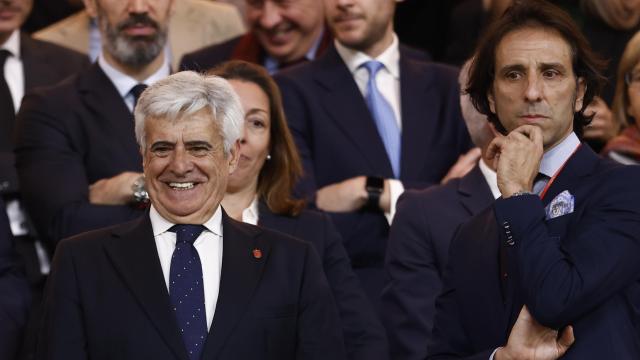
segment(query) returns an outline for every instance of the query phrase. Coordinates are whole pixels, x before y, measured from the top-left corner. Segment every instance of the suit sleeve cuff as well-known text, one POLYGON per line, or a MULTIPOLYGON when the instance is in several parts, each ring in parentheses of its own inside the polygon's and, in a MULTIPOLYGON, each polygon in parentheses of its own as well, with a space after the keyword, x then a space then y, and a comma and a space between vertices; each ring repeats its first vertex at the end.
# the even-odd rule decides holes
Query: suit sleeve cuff
POLYGON ((544 220, 544 208, 541 199, 535 194, 524 195, 506 198, 500 198, 495 201, 494 206, 495 214, 498 226, 503 226, 507 223, 513 231, 514 230, 520 235, 537 222, 544 220))

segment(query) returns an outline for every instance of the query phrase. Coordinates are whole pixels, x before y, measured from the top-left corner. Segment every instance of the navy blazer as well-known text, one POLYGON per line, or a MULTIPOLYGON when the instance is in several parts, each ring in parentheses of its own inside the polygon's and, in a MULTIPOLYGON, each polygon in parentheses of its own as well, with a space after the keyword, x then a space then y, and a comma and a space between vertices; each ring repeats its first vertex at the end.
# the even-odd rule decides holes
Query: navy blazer
MULTIPOLYGON (((156 248, 149 215, 131 222, 106 229, 89 232, 61 242, 57 249, 46 291, 42 332, 38 344, 36 359, 65 360, 105 360, 172 359, 189 360, 170 304, 170 300, 156 248)), ((235 221, 223 214, 223 255, 220 285, 216 309, 201 360, 268 359, 272 360, 303 359, 346 359, 338 314, 316 252, 310 244, 269 230, 235 221), (262 258, 256 259, 252 254, 254 249, 262 250, 262 258)))
POLYGON ((365 360, 388 359, 388 348, 386 336, 383 328, 351 267, 349 259, 343 246, 341 237, 331 222, 330 218, 325 214, 309 210, 305 210, 295 217, 273 214, 262 201, 259 208, 259 225, 270 229, 279 231, 309 242, 313 244, 321 259, 323 268, 340 314, 342 329, 348 358, 352 360, 365 360))
MULTIPOLYGON (((4 210, 0 212, 0 359, 6 359, 11 360, 15 358, 22 343, 22 339, 23 331, 27 321, 27 314, 30 303, 31 296, 28 284, 24 275, 19 269, 18 263, 14 252, 13 239, 10 228, 9 221, 4 210)), ((5 209, 5 205, 0 196, 0 209, 5 209)))
POLYGON ((638 255, 640 248, 640 167, 620 165, 599 157, 584 143, 567 163, 542 200, 536 195, 527 195, 496 200, 495 205, 463 224, 453 241, 442 294, 438 299, 429 359, 487 359, 494 349, 504 345, 522 307, 526 305, 534 318, 545 326, 556 330, 572 324, 576 340, 562 359, 640 359, 640 335, 638 328, 640 317, 640 263, 638 255), (565 190, 575 197, 574 212, 546 220, 544 207, 565 190))
MULTIPOLYGON (((246 34, 239 36, 218 44, 211 45, 184 55, 180 63, 180 70, 191 70, 200 72, 204 72, 218 65, 234 58, 234 53, 246 34)), ((430 55, 423 51, 407 47, 405 47, 405 53, 415 60, 430 61, 431 59, 430 55)), ((331 37, 327 34, 321 39, 320 47, 318 50, 318 56, 324 49, 324 44, 329 43, 331 37)), ((251 59, 263 66, 264 62, 264 50, 262 50, 259 59, 251 59)))
POLYGON ((38 90, 25 97, 18 118, 16 157, 16 164, 26 206, 40 234, 52 249, 60 239, 82 232, 130 220, 142 215, 142 211, 126 206, 90 205, 88 198, 89 186, 98 180, 111 177, 126 171, 142 172, 142 159, 135 138, 133 116, 112 83, 96 63, 86 70, 56 86, 38 90))
MULTIPOLYGON (((24 81, 24 93, 28 93, 39 87, 53 85, 89 66, 89 62, 86 56, 75 51, 50 43, 34 39, 23 33, 20 37, 20 57, 23 65, 24 81)), ((1 120, 0 125, 0 184, 0 194, 13 194, 19 192, 18 178, 15 168, 15 160, 13 152, 14 138, 10 129, 15 128, 15 124, 10 124, 1 120)))
MULTIPOLYGON (((305 175, 298 187, 298 193, 312 198, 318 188, 357 176, 366 175, 394 178, 383 143, 363 97, 350 72, 333 46, 324 54, 315 61, 278 72, 276 79, 282 92, 284 106, 288 122, 302 159, 305 175)), ((448 66, 411 60, 405 48, 400 46, 400 82, 402 122, 401 167, 400 179, 406 188, 422 188, 439 182, 460 154, 469 148, 470 143, 467 131, 460 112, 457 70, 448 66)), ((370 296, 378 297, 382 287, 382 271, 389 227, 387 220, 381 212, 358 211, 351 213, 332 213, 332 219, 343 237, 345 247, 370 296)))
POLYGON ((442 288, 442 277, 447 261, 450 242, 459 225, 487 207, 495 200, 480 168, 476 166, 464 177, 449 181, 446 185, 431 187, 425 190, 409 190, 400 197, 390 234, 385 263, 386 280, 382 295, 382 316, 389 338, 392 360, 422 360, 427 356, 428 350, 426 342, 431 333, 435 311, 435 301, 442 288))

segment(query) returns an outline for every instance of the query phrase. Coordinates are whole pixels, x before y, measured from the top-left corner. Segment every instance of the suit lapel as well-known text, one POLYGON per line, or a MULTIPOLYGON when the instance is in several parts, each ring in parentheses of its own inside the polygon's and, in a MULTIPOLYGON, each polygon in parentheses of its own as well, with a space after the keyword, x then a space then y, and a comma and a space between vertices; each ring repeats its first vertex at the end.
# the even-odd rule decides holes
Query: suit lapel
POLYGON ((416 164, 426 164, 425 159, 430 155, 428 151, 416 151, 416 149, 427 149, 434 135, 438 121, 430 121, 429 114, 434 113, 433 109, 439 107, 433 102, 438 100, 433 94, 429 94, 431 79, 431 73, 426 73, 418 70, 414 61, 410 60, 401 45, 400 50, 400 91, 402 122, 401 167, 401 178, 406 179, 416 179, 423 166, 416 166, 416 164))
POLYGON ((50 60, 43 56, 34 42, 30 37, 25 34, 21 33, 20 40, 20 44, 21 58, 23 62, 23 68, 29 71, 23 71, 24 75, 24 86, 25 94, 35 87, 47 84, 52 85, 49 80, 51 77, 50 72, 55 70, 48 66, 50 60))
POLYGON ((216 309, 203 354, 202 359, 212 359, 217 358, 224 345, 240 320, 245 314, 256 287, 260 280, 264 266, 268 259, 271 244, 258 238, 262 230, 256 227, 243 226, 231 219, 223 212, 223 258, 219 294, 216 309), (253 256, 253 249, 260 249, 262 256, 258 259, 253 256))
POLYGON ((104 245, 105 249, 115 268, 121 275, 127 285, 162 337, 177 357, 184 360, 188 359, 186 351, 173 314, 171 310, 170 300, 159 260, 148 212, 138 220, 132 228, 121 233, 114 233, 115 240, 104 245))
POLYGON ((598 161, 598 157, 589 146, 585 144, 581 144, 577 151, 571 156, 564 167, 549 188, 543 199, 544 206, 551 202, 554 198, 564 190, 569 190, 573 195, 575 185, 581 178, 588 175, 593 172, 598 161))
POLYGON ((374 173, 370 174, 389 178, 393 177, 391 166, 381 138, 364 99, 349 70, 341 59, 334 46, 331 46, 323 56, 317 60, 315 79, 325 91, 320 94, 324 109, 337 126, 360 151, 374 173))
POLYGON ((105 133, 110 133, 114 134, 112 141, 121 143, 120 150, 126 154, 130 154, 131 163, 135 168, 139 167, 142 162, 138 146, 135 139, 134 120, 132 114, 129 110, 124 101, 111 81, 98 65, 98 63, 94 63, 83 75, 78 82, 81 99, 96 121, 96 126, 105 129, 105 133))
POLYGON ((461 178, 458 187, 458 191, 460 195, 460 200, 463 206, 468 210, 471 215, 475 215, 491 205, 494 200, 494 198, 483 174, 478 165, 476 165, 468 174, 461 178))

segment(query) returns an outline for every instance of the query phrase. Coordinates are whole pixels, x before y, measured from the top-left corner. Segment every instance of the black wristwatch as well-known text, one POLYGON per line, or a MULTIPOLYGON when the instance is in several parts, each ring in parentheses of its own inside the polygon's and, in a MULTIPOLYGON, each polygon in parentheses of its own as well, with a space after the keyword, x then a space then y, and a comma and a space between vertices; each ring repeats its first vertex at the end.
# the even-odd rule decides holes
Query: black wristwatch
POLYGON ((367 202, 364 206, 364 209, 372 211, 380 211, 380 207, 379 202, 384 189, 384 179, 381 177, 371 176, 367 176, 366 181, 365 188, 368 194, 367 202))

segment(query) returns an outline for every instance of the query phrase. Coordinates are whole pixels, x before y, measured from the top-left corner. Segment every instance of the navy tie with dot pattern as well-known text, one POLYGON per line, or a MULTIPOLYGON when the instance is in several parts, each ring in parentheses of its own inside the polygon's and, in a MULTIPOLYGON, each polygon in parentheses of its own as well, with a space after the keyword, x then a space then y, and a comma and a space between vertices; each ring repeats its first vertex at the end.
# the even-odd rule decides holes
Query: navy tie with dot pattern
POLYGON ((193 244, 205 228, 203 225, 174 225, 169 231, 176 232, 176 246, 171 259, 169 293, 175 316, 190 360, 199 360, 207 334, 207 330, 202 269, 198 253, 193 244))

